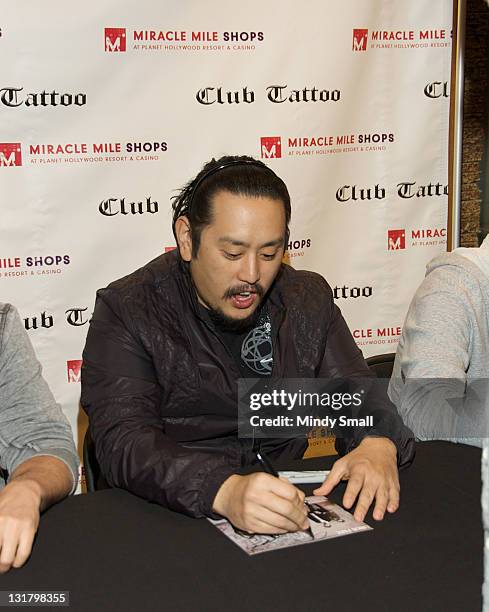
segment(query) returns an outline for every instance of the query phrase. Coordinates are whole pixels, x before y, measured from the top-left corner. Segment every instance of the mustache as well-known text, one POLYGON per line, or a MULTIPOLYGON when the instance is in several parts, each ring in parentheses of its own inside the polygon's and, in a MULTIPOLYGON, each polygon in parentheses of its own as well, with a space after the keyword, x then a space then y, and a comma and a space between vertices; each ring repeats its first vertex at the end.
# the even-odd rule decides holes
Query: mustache
POLYGON ((245 284, 229 288, 223 295, 223 299, 229 298, 240 293, 248 292, 251 293, 256 293, 260 297, 262 297, 264 293, 263 287, 258 283, 251 285, 245 284))

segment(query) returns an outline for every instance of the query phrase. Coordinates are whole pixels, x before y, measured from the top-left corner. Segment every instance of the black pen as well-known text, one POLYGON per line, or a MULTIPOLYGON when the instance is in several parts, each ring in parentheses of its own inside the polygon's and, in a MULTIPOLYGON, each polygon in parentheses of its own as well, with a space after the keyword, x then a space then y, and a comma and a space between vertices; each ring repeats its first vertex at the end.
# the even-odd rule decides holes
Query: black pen
POLYGON ((262 466, 266 472, 278 478, 279 478, 279 474, 278 473, 273 466, 266 456, 265 454, 260 451, 256 451, 256 456, 259 462, 262 466))
MULTIPOLYGON (((263 468, 265 472, 279 478, 279 475, 265 454, 261 451, 257 451, 256 454, 258 461, 263 468)), ((308 518, 314 522, 321 523, 322 521, 315 516, 308 502, 306 501, 304 502, 308 510, 308 518)), ((306 530, 313 539, 314 537, 311 527, 306 530)))

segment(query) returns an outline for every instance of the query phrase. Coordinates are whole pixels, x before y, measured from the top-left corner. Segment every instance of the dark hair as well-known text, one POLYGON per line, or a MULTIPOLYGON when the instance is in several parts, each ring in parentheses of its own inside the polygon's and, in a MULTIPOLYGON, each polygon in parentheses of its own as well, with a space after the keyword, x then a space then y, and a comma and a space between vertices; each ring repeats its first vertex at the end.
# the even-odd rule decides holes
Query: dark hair
POLYGON ((182 188, 177 196, 172 197, 173 220, 172 225, 174 237, 177 241, 175 229, 176 220, 183 215, 188 218, 192 234, 192 255, 196 257, 200 244, 200 238, 203 228, 212 222, 212 199, 219 191, 227 191, 233 194, 251 197, 266 197, 283 202, 286 221, 284 250, 286 249, 289 235, 289 225, 291 214, 290 197, 285 183, 269 168, 262 162, 247 156, 225 156, 206 163, 198 175, 182 188))

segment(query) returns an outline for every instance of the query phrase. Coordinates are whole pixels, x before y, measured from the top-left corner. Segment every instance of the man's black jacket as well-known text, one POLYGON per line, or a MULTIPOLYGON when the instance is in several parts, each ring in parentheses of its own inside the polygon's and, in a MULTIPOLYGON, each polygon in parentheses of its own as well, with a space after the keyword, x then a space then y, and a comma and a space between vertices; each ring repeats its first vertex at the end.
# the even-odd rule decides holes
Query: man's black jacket
MULTIPOLYGON (((193 516, 211 515, 213 499, 224 480, 253 461, 250 440, 237 438, 237 381, 240 376, 239 367, 207 320, 200 317, 196 293, 186 266, 174 251, 157 258, 142 268, 99 291, 83 355, 81 403, 89 416, 90 426, 102 472, 110 485, 127 489, 144 498, 193 516)), ((283 265, 267 297, 272 324, 274 378, 327 378, 371 375, 333 299, 330 287, 320 275, 283 265)), ((388 403, 387 415, 375 428, 374 435, 384 435, 392 439, 398 450, 398 465, 411 463, 414 452, 412 434, 402 423, 393 404, 388 403)), ((267 440, 267 450, 274 459, 304 451, 305 441, 267 440)), ((366 432, 362 429, 337 440, 337 449, 342 455, 357 446, 366 432)))

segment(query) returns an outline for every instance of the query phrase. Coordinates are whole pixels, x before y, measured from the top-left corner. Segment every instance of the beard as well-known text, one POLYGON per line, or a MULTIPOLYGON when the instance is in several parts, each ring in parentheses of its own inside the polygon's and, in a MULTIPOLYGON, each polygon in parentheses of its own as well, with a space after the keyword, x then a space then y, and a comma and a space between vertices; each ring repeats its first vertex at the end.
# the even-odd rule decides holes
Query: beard
POLYGON ((253 328, 256 324, 259 318, 261 309, 261 304, 249 316, 243 319, 237 319, 227 316, 221 309, 210 307, 208 311, 209 316, 216 328, 224 332, 230 332, 238 334, 246 332, 253 328))
MULTIPOLYGON (((250 330, 255 326, 259 318, 262 304, 259 304, 249 316, 243 319, 234 318, 225 314, 222 309, 208 305, 210 318, 216 328, 224 332, 230 332, 239 334, 250 330)), ((257 294, 257 298, 263 298, 264 292, 263 288, 258 282, 252 286, 242 285, 228 289, 223 296, 223 300, 229 298, 236 294, 246 291, 252 291, 257 294)))

